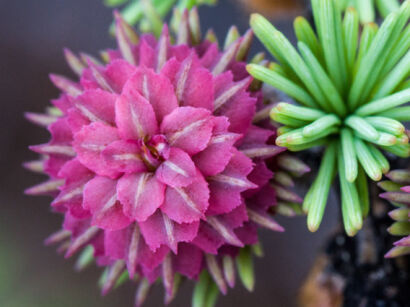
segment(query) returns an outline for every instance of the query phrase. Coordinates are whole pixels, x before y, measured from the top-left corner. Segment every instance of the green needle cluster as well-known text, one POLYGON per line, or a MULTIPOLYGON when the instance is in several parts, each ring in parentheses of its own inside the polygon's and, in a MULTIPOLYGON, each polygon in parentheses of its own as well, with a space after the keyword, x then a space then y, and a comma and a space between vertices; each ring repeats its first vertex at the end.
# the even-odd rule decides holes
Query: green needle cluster
POLYGON ((376 11, 378 11, 380 15, 384 18, 388 16, 391 12, 398 11, 400 7, 400 3, 399 0, 336 0, 337 4, 340 9, 344 10, 349 7, 353 7, 357 9, 359 16, 360 21, 364 24, 370 22, 374 22, 376 18, 376 11))
MULTIPOLYGON (((194 6, 207 5, 212 5, 216 4, 217 0, 104 0, 105 5, 112 7, 124 6, 120 13, 126 22, 132 25, 138 25, 141 32, 153 32, 157 34, 161 32, 163 21, 168 15, 172 9, 177 9, 180 13, 185 9, 191 10, 194 6)), ((111 30, 114 30, 113 25, 111 30)), ((173 22, 177 24, 177 21, 173 22)))
POLYGON ((278 131, 277 145, 286 147, 292 151, 301 151, 317 146, 325 147, 318 175, 304 199, 303 209, 308 215, 308 229, 316 232, 322 220, 331 184, 338 173, 340 183, 343 218, 346 232, 353 236, 362 226, 362 222, 369 210, 367 176, 376 181, 381 180, 383 174, 389 171, 389 163, 382 151, 386 151, 400 157, 410 157, 409 139, 402 122, 410 120, 410 106, 403 106, 410 101, 410 28, 408 24, 410 13, 410 0, 406 0, 397 11, 389 14, 380 27, 371 22, 360 28, 358 13, 354 8, 350 8, 342 15, 336 0, 312 0, 312 5, 317 35, 307 20, 302 17, 295 19, 294 26, 298 41, 297 49, 272 25, 262 15, 252 15, 251 25, 256 35, 277 61, 268 67, 254 64, 247 65, 248 72, 256 78, 284 92, 299 104, 279 103, 271 111, 271 119, 284 125, 278 131))

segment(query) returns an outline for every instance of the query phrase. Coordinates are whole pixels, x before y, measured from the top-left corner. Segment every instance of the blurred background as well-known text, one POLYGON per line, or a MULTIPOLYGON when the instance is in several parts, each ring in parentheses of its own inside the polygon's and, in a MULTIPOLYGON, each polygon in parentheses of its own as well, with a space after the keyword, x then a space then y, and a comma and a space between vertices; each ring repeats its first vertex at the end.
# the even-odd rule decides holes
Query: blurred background
MULTIPOLYGON (((83 51, 95 55, 100 50, 114 46, 114 40, 106 33, 112 18, 112 12, 103 6, 102 0, 70 0, 12 1, 0 0, 0 50, 1 140, 0 155, 1 159, 0 192, 0 307, 57 307, 132 306, 134 297, 135 285, 127 283, 104 298, 100 297, 97 282, 100 270, 94 266, 79 274, 73 270, 73 260, 66 260, 51 247, 45 247, 42 240, 61 227, 61 216, 49 212, 50 199, 45 197, 28 197, 23 194, 24 189, 45 179, 22 169, 21 162, 34 159, 36 155, 28 150, 27 145, 46 143, 49 137, 47 131, 32 125, 23 118, 24 111, 41 112, 47 106, 50 99, 57 97, 58 93, 47 77, 50 72, 72 76, 64 60, 62 50, 66 46, 76 52, 83 51)), ((337 222, 337 203, 327 206, 326 218, 318 232, 312 235, 307 231, 304 217, 291 219, 277 218, 287 231, 283 234, 267 232, 260 233, 265 252, 265 258, 255 260, 257 281, 255 291, 249 294, 240 284, 225 297, 220 298, 218 306, 231 307, 251 306, 272 307, 297 307, 297 293, 323 243, 333 230, 337 222)), ((308 14, 300 3, 296 6, 291 5, 293 1, 245 0, 221 0, 217 8, 204 7, 200 9, 203 30, 212 26, 221 40, 231 24, 236 24, 243 33, 248 27, 249 12, 255 10, 264 11, 278 28, 293 38, 292 17, 295 13, 308 14), (246 2, 252 2, 251 6, 246 6, 246 2), (275 11, 271 5, 277 5, 275 11)), ((177 298, 170 306, 190 306, 192 284, 188 283, 182 286, 177 298)), ((151 295, 145 306, 162 306, 162 291, 159 286, 151 295)), ((256 42, 253 50, 261 50, 261 46, 256 42)))

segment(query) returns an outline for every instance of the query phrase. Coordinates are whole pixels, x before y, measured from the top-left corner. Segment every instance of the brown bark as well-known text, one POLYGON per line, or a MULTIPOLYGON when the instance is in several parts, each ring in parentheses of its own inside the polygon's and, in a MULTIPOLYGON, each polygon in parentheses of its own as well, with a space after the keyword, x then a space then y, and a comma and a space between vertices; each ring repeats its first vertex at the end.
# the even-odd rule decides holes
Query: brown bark
POLYGON ((343 299, 342 294, 344 286, 344 281, 342 277, 325 271, 329 261, 326 255, 320 255, 317 259, 301 290, 299 298, 299 305, 303 307, 341 307, 343 299))
POLYGON ((287 13, 292 15, 301 13, 303 9, 304 5, 304 1, 300 0, 241 0, 241 1, 249 11, 262 13, 270 16, 281 15, 287 13))

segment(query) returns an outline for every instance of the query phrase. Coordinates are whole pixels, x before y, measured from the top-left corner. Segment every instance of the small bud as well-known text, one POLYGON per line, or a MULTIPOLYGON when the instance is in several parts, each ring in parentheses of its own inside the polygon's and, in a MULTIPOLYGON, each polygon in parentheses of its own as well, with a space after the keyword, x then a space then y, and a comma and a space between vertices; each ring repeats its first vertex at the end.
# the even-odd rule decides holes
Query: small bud
POLYGON ((278 202, 278 203, 275 209, 278 214, 289 217, 293 217, 297 215, 296 214, 294 210, 289 206, 288 207, 287 203, 282 202, 278 202))
POLYGON ((216 43, 218 46, 218 41, 217 37, 215 33, 212 29, 209 29, 205 35, 205 40, 206 40, 212 43, 216 43))
POLYGON ((250 61, 251 64, 260 64, 260 62, 262 62, 265 58, 265 54, 264 52, 260 52, 256 54, 250 61))
POLYGON ((282 171, 279 171, 274 173, 274 181, 281 185, 285 187, 294 187, 295 185, 295 184, 291 176, 287 173, 282 171))
POLYGON ((61 230, 49 236, 45 241, 45 245, 49 245, 59 243, 71 237, 71 232, 66 230, 61 230))
POLYGON ((239 255, 236 260, 238 269, 238 272, 241 280, 246 289, 251 292, 253 291, 255 282, 254 273, 253 263, 252 258, 251 251, 249 247, 244 247, 246 248, 241 249, 239 255))
POLYGON ((57 179, 55 180, 50 180, 36 185, 32 187, 25 190, 25 193, 29 195, 36 195, 53 194, 58 192, 59 191, 59 187, 63 185, 64 184, 64 180, 57 179))
POLYGON ((101 291, 102 295, 105 295, 113 288, 123 272, 125 268, 125 264, 123 260, 118 260, 110 267, 109 268, 106 274, 102 280, 102 289, 101 291))
POLYGON ((163 263, 162 266, 162 276, 164 287, 168 296, 171 296, 173 291, 174 285, 174 272, 173 267, 171 254, 168 254, 165 258, 163 263))
POLYGON ((59 117, 63 116, 63 112, 59 109, 55 107, 47 107, 46 110, 46 114, 50 115, 51 116, 59 117))
POLYGON ((409 219, 410 209, 408 208, 399 208, 389 212, 389 215, 393 220, 403 222, 407 222, 409 219))
POLYGON ((199 17, 198 12, 198 10, 195 6, 189 13, 189 23, 192 41, 193 44, 196 45, 200 43, 201 41, 201 30, 199 17))
POLYGON ((55 122, 58 118, 57 117, 44 114, 35 113, 27 112, 26 114, 25 112, 25 117, 31 122, 40 126, 47 127, 51 124, 55 122))
POLYGON ((251 245, 252 252, 256 257, 260 258, 264 256, 264 253, 262 244, 260 242, 256 242, 258 243, 251 245))
POLYGON ((271 145, 266 145, 264 146, 258 146, 258 147, 242 149, 241 152, 251 159, 258 158, 267 158, 272 157, 286 150, 287 149, 282 147, 271 145))
POLYGON ((42 160, 36 160, 38 161, 34 161, 24 162, 23 165, 25 168, 33 172, 39 173, 43 173, 45 169, 44 165, 44 161, 42 160))
MULTIPOLYGON (((257 123, 264 120, 268 119, 270 115, 271 110, 274 105, 275 104, 271 104, 264 107, 264 108, 257 112, 256 113, 253 119, 253 123, 257 123)), ((253 83, 255 81, 254 79, 253 83)))
POLYGON ((50 77, 51 80, 57 88, 71 96, 76 97, 82 93, 82 89, 80 88, 78 84, 62 76, 51 74, 50 77))
POLYGON ((410 236, 408 236, 394 243, 395 246, 405 246, 410 247, 410 236))
POLYGON ((215 217, 208 217, 207 219, 207 223, 215 230, 219 233, 226 242, 235 246, 241 247, 244 245, 243 244, 232 230, 229 229, 219 218, 215 217))
POLYGON ((268 214, 264 214, 248 208, 247 210, 248 214, 250 220, 259 225, 273 231, 283 232, 284 228, 271 218, 268 214))
POLYGON ((151 286, 150 285, 149 281, 145 278, 141 280, 138 286, 135 297, 135 307, 141 307, 144 303, 147 297, 151 286))
POLYGON ((82 247, 88 243, 99 233, 100 229, 96 226, 92 226, 85 231, 71 242, 71 244, 65 255, 66 259, 70 257, 75 253, 82 247))
POLYGON ((401 187, 401 185, 397 183, 390 181, 382 181, 377 183, 377 185, 383 190, 387 192, 396 191, 398 191, 401 187))
POLYGON ((221 269, 216 257, 210 254, 206 254, 205 257, 207 266, 210 273, 213 279, 222 293, 225 294, 227 293, 227 286, 221 269))
POLYGON ((385 258, 393 258, 410 254, 410 247, 406 246, 399 246, 392 248, 385 256, 385 258))
POLYGON ((129 39, 127 35, 127 31, 125 27, 125 23, 122 18, 118 12, 114 12, 115 20, 115 33, 117 41, 118 46, 124 59, 128 61, 131 64, 136 65, 136 63, 132 49, 131 41, 129 39))
POLYGON ((274 184, 272 184, 272 187, 275 189, 278 199, 280 199, 284 201, 289 202, 302 203, 303 201, 304 200, 295 193, 281 186, 274 184))
POLYGON ((253 39, 253 32, 252 30, 248 30, 243 37, 242 41, 239 47, 238 54, 237 52, 236 60, 241 61, 245 61, 251 47, 253 39))
POLYGON ((166 305, 170 304, 174 299, 176 296, 178 292, 182 279, 180 274, 175 274, 174 277, 174 279, 172 292, 170 295, 166 290, 165 295, 164 301, 165 305, 166 305))
POLYGON ((97 66, 91 59, 87 57, 87 64, 88 64, 94 78, 101 88, 109 92, 113 93, 115 92, 110 85, 108 81, 104 75, 97 66))
POLYGON ((409 193, 401 192, 388 192, 380 194, 380 198, 381 197, 390 201, 393 202, 410 205, 410 195, 409 193))
POLYGON ((222 55, 218 61, 214 66, 212 70, 213 75, 217 76, 218 75, 222 73, 226 70, 228 66, 236 56, 237 53, 240 45, 242 41, 243 40, 239 39, 238 40, 231 44, 229 48, 222 53, 222 55))
POLYGON ((406 184, 410 184, 410 171, 408 170, 394 170, 385 175, 393 181, 399 183, 406 184))
POLYGON ((177 45, 184 44, 188 44, 189 42, 190 37, 189 20, 188 12, 186 9, 182 14, 179 22, 179 26, 177 34, 177 45))
POLYGON ((69 66, 76 74, 80 76, 85 68, 85 66, 79 58, 70 50, 66 48, 65 50, 64 48, 64 52, 66 60, 69 65, 69 66))
POLYGON ((74 266, 77 271, 81 271, 90 265, 94 260, 94 249, 92 245, 88 245, 82 252, 74 266))
POLYGON ((410 222, 406 221, 407 222, 396 222, 394 223, 387 229, 390 234, 397 236, 403 236, 410 235, 410 222))
POLYGON ((226 50, 228 49, 231 44, 237 40, 240 36, 240 34, 237 27, 232 25, 228 32, 225 40, 223 49, 226 50))
POLYGON ((298 177, 299 177, 310 171, 310 169, 307 165, 297 158, 292 156, 283 154, 278 157, 278 164, 281 168, 290 172, 298 177))
POLYGON ((233 288, 235 285, 235 271, 234 262, 232 258, 229 256, 227 255, 223 257, 223 270, 225 279, 230 287, 233 288))

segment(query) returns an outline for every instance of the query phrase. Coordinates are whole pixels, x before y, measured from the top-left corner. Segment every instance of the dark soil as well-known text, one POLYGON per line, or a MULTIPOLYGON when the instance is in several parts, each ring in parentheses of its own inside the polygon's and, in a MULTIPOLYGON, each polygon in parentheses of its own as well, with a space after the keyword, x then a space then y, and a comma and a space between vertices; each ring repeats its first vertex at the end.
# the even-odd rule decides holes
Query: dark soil
POLYGON ((355 238, 350 238, 342 232, 333 237, 326 248, 326 253, 329 259, 328 273, 339 275, 344 280, 345 284, 343 292, 344 301, 343 306, 348 307, 405 307, 410 306, 410 257, 401 257, 394 259, 388 259, 384 258, 385 253, 392 247, 392 243, 398 239, 389 235, 386 230, 392 222, 387 213, 390 207, 389 204, 379 201, 371 216, 368 218, 363 230, 355 238))

